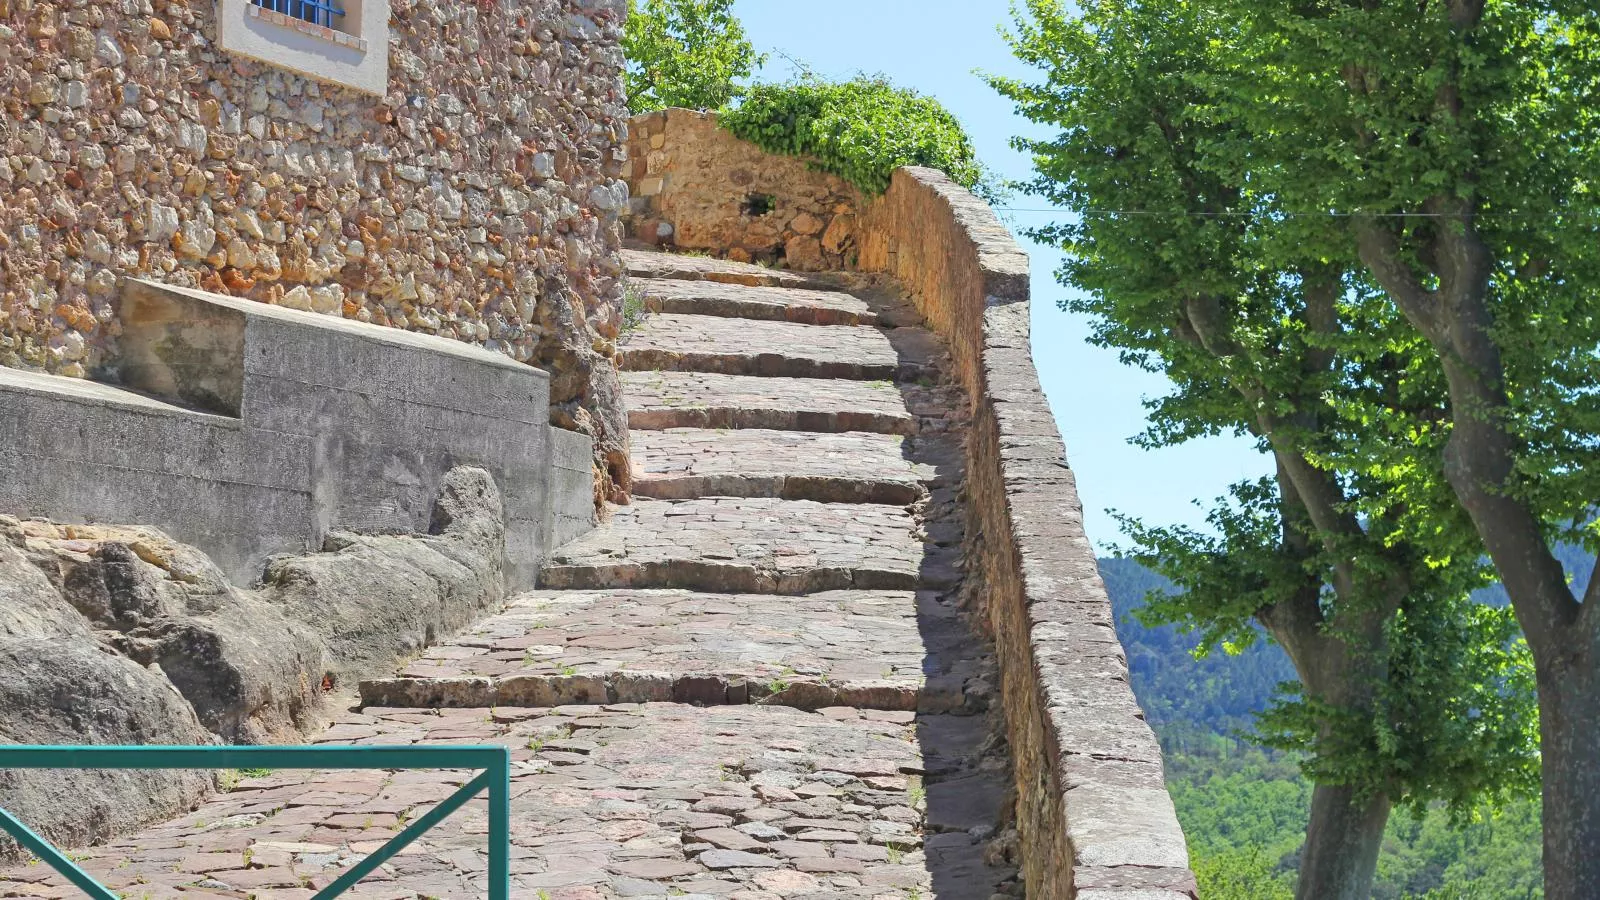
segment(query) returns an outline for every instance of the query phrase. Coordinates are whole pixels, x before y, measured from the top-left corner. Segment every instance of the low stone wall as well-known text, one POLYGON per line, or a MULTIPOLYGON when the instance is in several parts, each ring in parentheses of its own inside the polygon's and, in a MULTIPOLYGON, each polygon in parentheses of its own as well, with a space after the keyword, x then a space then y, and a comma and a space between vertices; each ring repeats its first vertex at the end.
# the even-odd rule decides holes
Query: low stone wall
POLYGON ((887 194, 863 209, 859 268, 891 275, 908 289, 927 320, 946 340, 975 406, 968 450, 968 496, 978 541, 973 555, 1001 663, 1003 694, 1016 777, 1023 866, 1030 897, 1172 900, 1197 896, 1183 835, 1164 784, 1161 751, 1131 692, 1127 666, 1083 519, 1073 473, 1031 359, 1028 259, 986 204, 936 170, 899 169, 887 194))
POLYGON ((857 256, 857 213, 864 199, 857 189, 841 178, 814 170, 801 158, 772 156, 718 127, 715 115, 683 109, 670 109, 634 117, 630 126, 628 146, 631 207, 628 235, 642 242, 666 249, 710 252, 743 262, 779 263, 804 272, 847 268, 857 256))
POLYGON ((1182 832, 1164 784, 1161 751, 1131 692, 1125 654, 1118 640, 1063 444, 1031 359, 1028 259, 985 203, 934 169, 901 169, 881 199, 846 195, 838 181, 794 159, 771 156, 717 128, 712 116, 672 110, 634 119, 633 233, 660 245, 810 268, 815 259, 796 260, 787 250, 799 212, 826 208, 848 226, 849 240, 820 262, 891 276, 908 289, 929 324, 944 337, 973 404, 967 490, 975 539, 968 556, 996 644, 1017 787, 1022 863, 1030 896, 1046 900, 1176 900, 1197 895, 1182 832), (770 226, 747 215, 745 202, 756 191, 770 196, 776 214, 770 226))
POLYGON ((115 298, 119 278, 132 276, 475 343, 551 373, 551 423, 590 435, 603 472, 626 481, 626 424, 612 359, 621 322, 620 213, 627 209, 621 143, 627 122, 619 41, 626 4, 623 0, 530 0, 472 3, 449 0, 389 0, 388 39, 367 52, 387 54, 388 81, 375 95, 320 82, 221 48, 217 1, 133 0, 119 3, 0 0, 0 357, 0 365, 114 380, 120 363, 115 298))
POLYGON ((333 529, 380 533, 426 532, 440 479, 458 465, 480 465, 496 479, 503 494, 511 586, 531 587, 546 552, 591 526, 594 515, 590 441, 584 436, 551 427, 546 421, 550 377, 544 372, 468 344, 146 282, 129 281, 122 293, 123 387, 0 367, 0 512, 63 522, 136 523, 158 528, 207 552, 238 585, 255 584, 269 554, 314 552, 333 529))

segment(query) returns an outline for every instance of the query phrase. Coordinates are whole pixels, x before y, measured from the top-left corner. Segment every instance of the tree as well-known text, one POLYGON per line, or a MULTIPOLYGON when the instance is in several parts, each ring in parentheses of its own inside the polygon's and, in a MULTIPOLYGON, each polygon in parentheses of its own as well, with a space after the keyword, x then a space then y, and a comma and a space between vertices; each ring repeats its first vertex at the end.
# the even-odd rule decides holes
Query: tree
POLYGON ((1600 897, 1600 581, 1592 576, 1582 597, 1570 586, 1554 551, 1559 540, 1598 543, 1593 505, 1600 494, 1600 311, 1595 186, 1600 180, 1600 11, 1584 0, 1449 0, 1427 3, 1321 2, 1297 5, 1254 1, 1230 4, 1238 19, 1225 51, 1234 63, 1219 81, 1224 114, 1259 137, 1249 156, 1233 159, 1232 168, 1291 209, 1339 211, 1367 277, 1400 314, 1387 328, 1425 340, 1446 382, 1449 436, 1440 453, 1449 483, 1499 573, 1534 656, 1540 705, 1546 895, 1554 900, 1600 897))
POLYGON ((627 61, 626 78, 631 110, 637 114, 670 107, 710 110, 720 109, 743 94, 742 81, 765 62, 765 56, 757 53, 731 9, 733 0, 643 0, 630 0, 623 45, 627 61))
POLYGON ((1045 73, 1042 83, 990 79, 1026 118, 1062 129, 1054 139, 1016 142, 1033 154, 1039 177, 1027 188, 1079 214, 1079 221, 1038 229, 1035 236, 1070 250, 1061 280, 1088 293, 1065 305, 1096 317, 1098 342, 1121 349, 1127 361, 1169 375, 1177 391, 1153 404, 1148 444, 1161 445, 1228 430, 1254 435, 1275 464, 1274 477, 1240 486, 1210 517, 1218 536, 1127 523, 1142 560, 1173 580, 1184 593, 1150 599, 1149 615, 1198 628, 1207 648, 1253 641, 1257 622, 1286 649, 1300 679, 1299 690, 1261 720, 1268 744, 1309 750, 1306 772, 1315 782, 1297 893, 1303 898, 1367 898, 1390 806, 1444 801, 1458 810, 1526 787, 1532 778, 1531 723, 1522 647, 1507 616, 1469 600, 1483 576, 1476 542, 1450 491, 1438 454, 1448 438, 1443 379, 1425 342, 1395 327, 1387 298, 1370 283, 1343 225, 1325 216, 1305 217, 1245 176, 1258 136, 1235 116, 1231 76, 1249 74, 1226 50, 1234 44, 1239 2, 1188 3, 1172 0, 1082 2, 1075 17, 1057 0, 1029 0, 1010 39, 1017 57, 1045 73))

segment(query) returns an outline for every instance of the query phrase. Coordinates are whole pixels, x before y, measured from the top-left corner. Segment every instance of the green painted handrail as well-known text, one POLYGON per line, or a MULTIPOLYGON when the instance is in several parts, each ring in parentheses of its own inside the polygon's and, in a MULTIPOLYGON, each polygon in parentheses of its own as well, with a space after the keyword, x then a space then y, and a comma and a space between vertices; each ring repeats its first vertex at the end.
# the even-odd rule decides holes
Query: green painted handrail
MULTIPOLYGON (((478 794, 488 792, 488 900, 509 900, 509 750, 501 746, 312 746, 258 747, 226 746, 12 746, 0 746, 0 769, 219 769, 242 768, 304 769, 481 769, 476 777, 315 895, 314 900, 328 900, 339 896, 478 794)), ((118 896, 81 869, 74 862, 4 809, 0 809, 0 828, 95 900, 119 900, 118 896)))

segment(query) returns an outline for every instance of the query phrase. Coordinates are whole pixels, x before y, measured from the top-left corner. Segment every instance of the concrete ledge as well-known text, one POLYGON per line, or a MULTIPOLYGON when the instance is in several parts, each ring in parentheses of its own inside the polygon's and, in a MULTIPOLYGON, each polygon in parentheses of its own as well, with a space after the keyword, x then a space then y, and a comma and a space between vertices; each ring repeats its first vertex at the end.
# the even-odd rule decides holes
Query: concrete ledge
POLYGON ((424 533, 444 474, 461 465, 481 466, 493 476, 504 496, 508 579, 514 588, 531 586, 547 551, 592 526, 594 505, 589 437, 555 430, 548 425, 549 377, 546 373, 466 343, 144 281, 127 280, 121 290, 120 386, 0 368, 0 511, 64 522, 133 522, 156 527, 207 552, 237 583, 255 583, 268 555, 319 550, 328 532, 424 533))

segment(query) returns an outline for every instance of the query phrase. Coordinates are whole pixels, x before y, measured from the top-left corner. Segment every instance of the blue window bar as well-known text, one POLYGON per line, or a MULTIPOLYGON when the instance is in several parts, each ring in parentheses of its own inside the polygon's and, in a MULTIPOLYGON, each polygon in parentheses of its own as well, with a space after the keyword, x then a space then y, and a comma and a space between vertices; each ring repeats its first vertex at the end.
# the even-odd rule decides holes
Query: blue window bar
POLYGON ((254 5, 321 26, 336 29, 335 20, 345 17, 345 11, 336 0, 250 0, 254 5))

